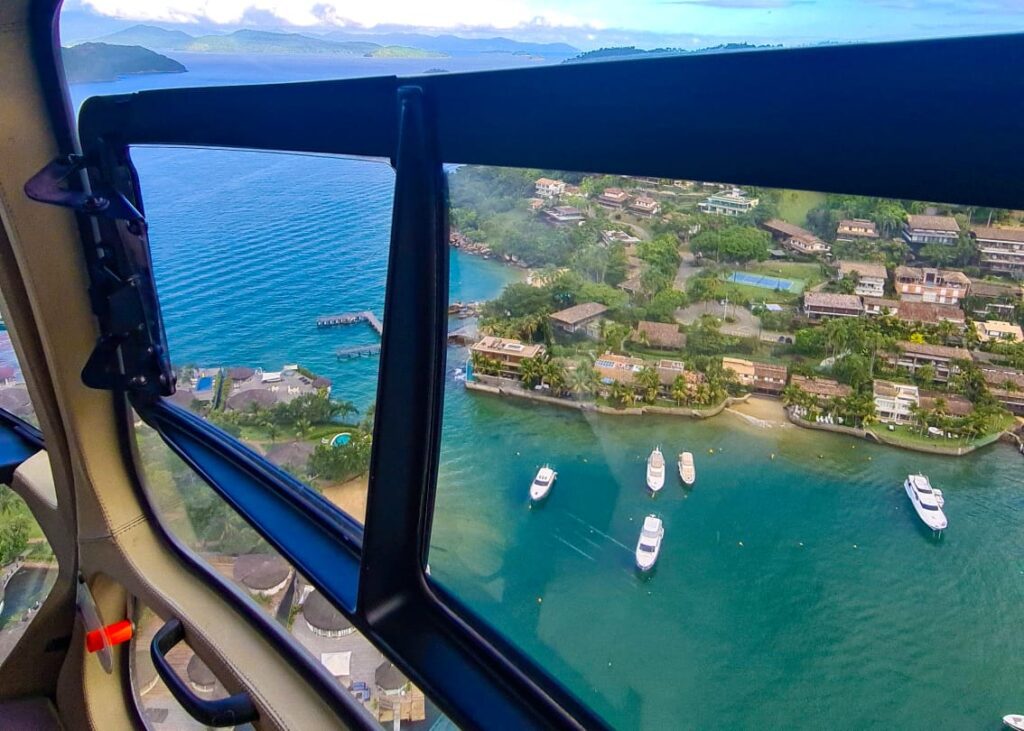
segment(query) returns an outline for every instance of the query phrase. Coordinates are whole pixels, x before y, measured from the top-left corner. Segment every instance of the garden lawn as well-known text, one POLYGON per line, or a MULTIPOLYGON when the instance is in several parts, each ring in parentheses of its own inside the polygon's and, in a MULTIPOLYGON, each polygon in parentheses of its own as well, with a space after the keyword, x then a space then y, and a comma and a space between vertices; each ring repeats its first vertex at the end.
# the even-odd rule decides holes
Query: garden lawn
POLYGON ((826 195, 822 193, 796 190, 783 190, 780 195, 779 208, 779 216, 784 220, 799 226, 805 226, 808 212, 812 209, 826 201, 826 195))

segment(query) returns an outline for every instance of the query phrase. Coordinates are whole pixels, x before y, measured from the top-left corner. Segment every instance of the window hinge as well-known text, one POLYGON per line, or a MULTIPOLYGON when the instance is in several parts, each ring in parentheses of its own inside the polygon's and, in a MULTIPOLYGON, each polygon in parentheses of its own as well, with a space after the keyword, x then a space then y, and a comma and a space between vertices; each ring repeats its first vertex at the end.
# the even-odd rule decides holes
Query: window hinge
POLYGON ((111 188, 107 188, 88 192, 75 189, 83 186, 75 183, 75 177, 91 165, 85 156, 73 154, 55 158, 25 183, 24 190, 29 199, 46 204, 69 208, 80 213, 130 221, 141 221, 144 217, 123 194, 111 188))
POLYGON ((70 209, 99 219, 99 240, 87 248, 93 306, 99 322, 101 334, 82 372, 82 380, 88 387, 105 390, 123 390, 146 401, 174 393, 174 375, 167 353, 149 261, 147 223, 137 207, 109 181, 113 179, 95 162, 83 155, 68 155, 51 161, 24 185, 25 194, 33 200, 70 209), (86 171, 96 173, 91 176, 92 192, 82 192, 86 171))

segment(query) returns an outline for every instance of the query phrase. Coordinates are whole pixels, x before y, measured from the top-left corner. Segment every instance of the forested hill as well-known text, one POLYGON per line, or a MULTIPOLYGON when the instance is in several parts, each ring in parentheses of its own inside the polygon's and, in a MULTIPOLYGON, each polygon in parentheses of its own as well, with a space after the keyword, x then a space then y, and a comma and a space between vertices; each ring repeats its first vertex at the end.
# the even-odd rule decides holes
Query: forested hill
POLYGON ((572 63, 597 60, 616 59, 631 57, 645 57, 675 55, 691 55, 721 52, 743 51, 760 49, 781 48, 781 46, 763 45, 756 45, 745 43, 730 43, 707 48, 695 50, 688 50, 676 48, 641 49, 634 47, 615 47, 598 49, 581 53, 574 57, 567 59, 562 63, 572 63))
POLYGON ((177 61, 139 46, 127 46, 102 43, 83 43, 76 46, 61 48, 69 84, 107 81, 111 81, 123 76, 158 73, 182 73, 187 71, 186 67, 177 61))

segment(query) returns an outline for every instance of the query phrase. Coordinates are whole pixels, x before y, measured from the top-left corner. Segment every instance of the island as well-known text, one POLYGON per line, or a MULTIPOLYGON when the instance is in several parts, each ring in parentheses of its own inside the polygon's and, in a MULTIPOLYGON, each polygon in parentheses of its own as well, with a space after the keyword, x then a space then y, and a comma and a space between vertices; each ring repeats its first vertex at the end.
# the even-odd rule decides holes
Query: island
POLYGON ((184 64, 140 46, 115 45, 106 43, 92 42, 61 48, 68 82, 72 84, 112 81, 125 76, 147 74, 182 73, 188 71, 184 64))

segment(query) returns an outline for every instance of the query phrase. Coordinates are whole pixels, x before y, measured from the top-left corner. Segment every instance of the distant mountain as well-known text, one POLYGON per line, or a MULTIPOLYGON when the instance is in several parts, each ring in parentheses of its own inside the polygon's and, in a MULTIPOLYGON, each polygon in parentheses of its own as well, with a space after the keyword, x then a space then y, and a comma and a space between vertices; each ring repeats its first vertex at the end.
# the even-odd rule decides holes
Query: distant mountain
POLYGON ((146 25, 136 25, 102 37, 97 41, 111 44, 137 46, 162 50, 185 50, 188 44, 195 40, 195 37, 178 30, 168 30, 154 26, 146 25))
POLYGON ((61 49, 63 60, 69 84, 108 81, 129 75, 164 73, 182 73, 187 71, 185 66, 176 61, 139 46, 116 45, 92 42, 61 49))
POLYGON ((501 37, 487 38, 464 38, 452 35, 431 36, 426 34, 397 32, 378 34, 364 34, 341 31, 328 32, 324 37, 340 41, 371 40, 379 43, 408 46, 453 55, 473 55, 487 53, 503 53, 532 55, 548 57, 567 57, 579 53, 579 49, 564 43, 541 43, 523 42, 501 37))
POLYGON ((223 53, 335 55, 374 57, 432 58, 447 55, 436 51, 402 45, 381 44, 361 38, 356 40, 344 41, 295 33, 284 33, 243 29, 225 34, 209 34, 196 37, 179 30, 171 31, 148 25, 137 25, 98 39, 103 42, 144 46, 161 50, 198 53, 223 53))
POLYGON ((745 43, 730 43, 707 48, 692 50, 675 48, 641 49, 634 47, 615 47, 598 49, 581 53, 571 58, 565 59, 562 63, 571 63, 604 59, 642 56, 695 55, 718 52, 742 51, 760 49, 781 48, 781 45, 756 45, 745 43))

